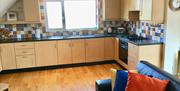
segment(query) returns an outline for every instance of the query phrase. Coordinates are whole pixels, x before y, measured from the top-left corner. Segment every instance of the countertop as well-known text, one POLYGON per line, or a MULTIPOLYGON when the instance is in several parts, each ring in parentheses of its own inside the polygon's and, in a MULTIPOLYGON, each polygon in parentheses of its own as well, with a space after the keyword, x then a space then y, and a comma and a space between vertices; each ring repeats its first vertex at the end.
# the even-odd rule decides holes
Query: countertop
POLYGON ((97 34, 93 35, 88 35, 72 36, 56 36, 41 38, 25 38, 17 39, 19 38, 15 39, 0 39, 0 44, 5 43, 11 43, 26 42, 34 42, 38 41, 36 42, 41 41, 49 41, 64 40, 79 39, 83 39, 98 38, 113 37, 119 38, 130 43, 140 46, 145 45, 152 45, 159 44, 163 44, 163 42, 159 41, 149 40, 151 39, 141 40, 129 40, 128 38, 124 38, 123 35, 119 35, 105 34, 97 34))

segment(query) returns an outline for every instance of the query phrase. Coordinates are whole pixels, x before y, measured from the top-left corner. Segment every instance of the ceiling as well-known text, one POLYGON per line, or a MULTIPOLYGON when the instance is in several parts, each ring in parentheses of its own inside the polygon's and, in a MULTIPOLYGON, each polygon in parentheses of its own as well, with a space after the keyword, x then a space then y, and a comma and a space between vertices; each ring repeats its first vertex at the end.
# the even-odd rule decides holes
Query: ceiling
POLYGON ((7 11, 17 0, 0 0, 0 18, 3 17, 3 16, 7 11))

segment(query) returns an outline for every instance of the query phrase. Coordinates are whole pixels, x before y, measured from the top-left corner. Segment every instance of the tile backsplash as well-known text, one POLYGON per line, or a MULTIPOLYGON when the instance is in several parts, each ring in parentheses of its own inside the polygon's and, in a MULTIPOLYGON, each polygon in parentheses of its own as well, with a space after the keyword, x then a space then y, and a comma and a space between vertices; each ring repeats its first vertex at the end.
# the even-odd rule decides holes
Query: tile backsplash
MULTIPOLYGON (((10 35, 13 38, 29 38, 36 37, 37 33, 41 33, 40 34, 41 37, 54 36, 60 36, 75 35, 79 35, 96 34, 102 34, 106 33, 107 29, 111 26, 118 26, 125 27, 133 31, 138 35, 140 35, 144 37, 150 38, 154 40, 159 40, 163 41, 164 39, 164 24, 157 24, 155 25, 151 23, 145 22, 138 22, 120 21, 103 21, 102 18, 102 3, 98 0, 99 3, 97 3, 99 8, 98 9, 98 17, 99 29, 96 31, 92 30, 87 30, 75 31, 77 30, 71 31, 63 31, 51 32, 47 32, 45 28, 45 16, 44 3, 43 1, 45 0, 38 0, 40 1, 40 5, 39 7, 41 16, 42 24, 12 24, 14 25, 9 24, 5 25, 6 24, 0 24, 0 28, 3 29, 5 29, 11 32, 10 35)), ((0 37, 5 37, 4 35, 0 35, 0 37)))

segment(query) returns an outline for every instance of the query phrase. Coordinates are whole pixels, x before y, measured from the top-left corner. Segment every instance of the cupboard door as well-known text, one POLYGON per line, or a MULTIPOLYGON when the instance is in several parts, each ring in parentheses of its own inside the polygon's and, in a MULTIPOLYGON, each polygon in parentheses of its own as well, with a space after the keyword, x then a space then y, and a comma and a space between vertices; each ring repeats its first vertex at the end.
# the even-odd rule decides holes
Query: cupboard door
POLYGON ((115 38, 115 58, 113 59, 118 60, 119 58, 119 38, 115 38))
POLYGON ((115 53, 114 52, 115 48, 114 50, 115 46, 115 43, 114 38, 105 38, 105 46, 104 44, 105 48, 105 59, 108 60, 113 60, 114 59, 114 55, 115 53))
POLYGON ((71 40, 65 40, 61 41, 58 41, 58 64, 72 64, 72 53, 71 46, 72 48, 71 40))
POLYGON ((40 22, 40 18, 39 5, 39 0, 23 0, 24 14, 25 21, 30 22, 40 22))
POLYGON ((132 11, 139 11, 140 9, 140 1, 142 0, 129 0, 129 10, 132 11))
POLYGON ((121 6, 120 8, 121 4, 120 6, 120 0, 102 0, 103 6, 103 19, 106 20, 119 20, 120 18, 120 14, 121 14, 120 10, 121 6))
POLYGON ((72 60, 73 58, 73 63, 85 63, 85 40, 83 39, 79 40, 72 40, 72 58, 73 56, 72 60))
POLYGON ((141 5, 140 9, 141 7, 140 14, 140 19, 143 20, 152 20, 152 0, 141 0, 141 5))
POLYGON ((3 70, 17 69, 16 68, 15 53, 14 48, 14 44, 2 44, 0 45, 0 49, 2 64, 3 70))
POLYGON ((44 42, 36 42, 35 44, 36 58, 36 62, 37 66, 44 66, 57 65, 57 42, 55 41, 48 41, 44 42))
POLYGON ((35 56, 33 55, 25 55, 21 56, 16 56, 17 69, 18 68, 26 68, 35 67, 35 56))
POLYGON ((86 62, 92 62, 103 61, 104 59, 104 38, 98 38, 96 39, 86 39, 86 62))
POLYGON ((129 0, 120 0, 120 7, 121 15, 121 19, 126 20, 128 20, 129 8, 129 0))
POLYGON ((0 73, 2 70, 2 65, 1 54, 0 57, 0 73))

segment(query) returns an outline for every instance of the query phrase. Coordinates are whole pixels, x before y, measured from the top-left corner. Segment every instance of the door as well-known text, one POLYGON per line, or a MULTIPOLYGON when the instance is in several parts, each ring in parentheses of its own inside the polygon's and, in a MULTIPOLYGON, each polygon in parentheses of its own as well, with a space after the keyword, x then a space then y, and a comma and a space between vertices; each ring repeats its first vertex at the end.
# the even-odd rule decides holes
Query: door
POLYGON ((65 40, 61 41, 58 41, 58 64, 72 64, 72 50, 71 49, 72 45, 71 40, 65 40))
POLYGON ((141 7, 140 14, 140 19, 143 20, 151 20, 152 18, 152 0, 141 0, 141 4, 140 9, 141 7))
POLYGON ((39 5, 39 0, 23 0, 23 4, 24 12, 25 21, 30 22, 40 22, 40 18, 39 5))
POLYGON ((114 53, 115 55, 114 49, 115 51, 115 42, 114 38, 105 38, 105 46, 104 44, 105 48, 105 59, 108 60, 113 60, 114 58, 114 53))
POLYGON ((72 58, 73 56, 72 60, 73 58, 73 63, 85 63, 85 40, 83 39, 79 39, 81 40, 72 40, 72 58))
POLYGON ((140 4, 141 0, 129 0, 129 7, 130 11, 139 11, 140 9, 140 4))
POLYGON ((53 65, 57 65, 57 42, 55 41, 47 41, 45 42, 36 42, 35 44, 36 58, 36 62, 37 66, 46 66, 53 65))
POLYGON ((103 19, 106 20, 119 20, 120 18, 120 13, 121 15, 120 8, 121 4, 120 6, 120 0, 102 0, 103 4, 103 19))
POLYGON ((93 39, 86 39, 85 43, 86 41, 86 62, 94 62, 103 61, 104 59, 104 38, 97 38, 93 39))
POLYGON ((14 44, 1 44, 0 47, 1 58, 2 62, 2 66, 3 70, 5 70, 16 69, 15 54, 14 48, 14 44))
POLYGON ((120 0, 120 7, 121 15, 121 19, 126 20, 128 20, 129 8, 129 0, 120 0))

